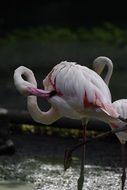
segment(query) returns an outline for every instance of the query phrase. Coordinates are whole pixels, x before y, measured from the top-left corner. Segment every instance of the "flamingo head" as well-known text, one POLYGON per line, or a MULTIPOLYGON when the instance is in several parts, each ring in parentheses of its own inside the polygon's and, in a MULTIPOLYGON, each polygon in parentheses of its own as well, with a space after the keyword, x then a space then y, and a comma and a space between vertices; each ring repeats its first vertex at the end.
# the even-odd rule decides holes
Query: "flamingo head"
POLYGON ((105 66, 105 57, 101 56, 100 56, 96 58, 93 63, 93 68, 96 73, 100 75, 102 72, 105 66))

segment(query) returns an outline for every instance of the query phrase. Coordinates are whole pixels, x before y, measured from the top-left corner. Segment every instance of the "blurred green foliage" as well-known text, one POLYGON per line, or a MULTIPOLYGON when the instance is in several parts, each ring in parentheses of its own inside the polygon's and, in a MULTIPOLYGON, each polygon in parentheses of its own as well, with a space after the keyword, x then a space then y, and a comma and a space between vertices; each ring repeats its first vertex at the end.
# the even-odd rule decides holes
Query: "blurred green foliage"
POLYGON ((102 26, 103 27, 83 28, 78 28, 77 30, 73 30, 68 28, 62 28, 44 27, 46 28, 41 27, 22 29, 17 29, 8 34, 5 38, 0 38, 0 44, 5 44, 9 42, 13 42, 23 40, 43 41, 44 42, 95 42, 109 44, 109 43, 112 45, 119 45, 127 43, 127 29, 122 29, 109 23, 107 23, 102 26))
MULTIPOLYGON (((1 97, 4 97, 7 91, 1 90, 7 88, 10 92, 12 88, 15 92, 13 81, 13 73, 15 69, 19 66, 23 65, 31 69, 34 73, 39 86, 41 87, 43 79, 52 68, 55 65, 64 60, 77 62, 78 63, 92 68, 93 61, 96 57, 101 56, 106 56, 110 58, 113 62, 114 67, 114 71, 110 85, 111 93, 112 91, 113 100, 121 98, 126 98, 127 92, 127 87, 126 83, 127 77, 126 70, 127 72, 127 28, 122 29, 108 23, 107 23, 101 27, 85 28, 78 28, 77 30, 73 30, 68 28, 59 28, 47 27, 45 28, 41 27, 22 29, 18 29, 13 31, 4 37, 0 39, 0 71, 1 97)), ((14 106, 13 102, 15 102, 15 97, 12 92, 10 97, 12 101, 2 101, 3 105, 9 107, 13 107, 14 106)), ((23 109, 25 102, 20 105, 23 109)), ((18 102, 22 101, 20 98, 18 102)))
MULTIPOLYGON (((50 126, 36 125, 38 126, 34 125, 22 124, 23 125, 18 124, 20 125, 12 125, 10 128, 13 133, 16 133, 14 132, 21 134, 21 133, 26 134, 30 134, 32 133, 38 135, 46 135, 50 136, 54 135, 55 136, 66 137, 70 137, 70 136, 74 138, 82 138, 82 131, 79 127, 79 129, 66 128, 65 126, 65 128, 61 128, 56 125, 50 126)), ((99 131, 89 130, 87 132, 87 136, 92 137, 97 135, 98 133, 99 135, 99 131)))

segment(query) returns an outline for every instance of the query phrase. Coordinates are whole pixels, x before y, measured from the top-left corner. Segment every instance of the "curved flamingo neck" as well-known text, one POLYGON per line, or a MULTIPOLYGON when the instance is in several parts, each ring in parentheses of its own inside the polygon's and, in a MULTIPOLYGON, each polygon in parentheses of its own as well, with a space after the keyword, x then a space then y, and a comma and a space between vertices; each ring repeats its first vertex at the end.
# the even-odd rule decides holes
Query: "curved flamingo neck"
POLYGON ((95 71, 96 72, 97 72, 100 76, 103 71, 105 67, 105 64, 107 66, 108 70, 106 75, 104 79, 105 82, 108 86, 113 72, 113 64, 111 60, 107 57, 103 56, 100 56, 96 58, 93 63, 93 68, 95 71))
POLYGON ((27 88, 28 87, 35 87, 35 88, 37 87, 37 83, 33 73, 31 70, 23 66, 21 66, 17 68, 14 73, 14 83, 16 87, 16 89, 23 95, 27 95, 25 96, 29 95, 27 88), (26 80, 23 79, 23 76, 27 77, 26 78, 26 80))
POLYGON ((108 86, 113 72, 113 65, 111 61, 107 61, 106 64, 107 68, 108 66, 108 71, 104 79, 105 82, 108 86))
POLYGON ((34 121, 47 125, 51 124, 60 118, 60 115, 58 111, 52 107, 47 111, 45 112, 41 111, 39 107, 38 106, 37 101, 37 97, 35 96, 28 96, 27 99, 27 107, 30 114, 34 121))
POLYGON ((58 111, 53 107, 52 107, 46 112, 41 111, 39 107, 38 106, 37 101, 37 97, 35 96, 31 96, 29 93, 28 89, 32 87, 32 88, 36 88, 37 87, 37 83, 33 73, 31 70, 23 66, 21 66, 15 70, 14 75, 14 83, 17 89, 22 95, 26 95, 27 97, 27 107, 30 114, 34 121, 45 124, 50 124, 54 122, 61 117, 58 111), (26 78, 26 80, 25 81, 22 76, 23 74, 26 78))

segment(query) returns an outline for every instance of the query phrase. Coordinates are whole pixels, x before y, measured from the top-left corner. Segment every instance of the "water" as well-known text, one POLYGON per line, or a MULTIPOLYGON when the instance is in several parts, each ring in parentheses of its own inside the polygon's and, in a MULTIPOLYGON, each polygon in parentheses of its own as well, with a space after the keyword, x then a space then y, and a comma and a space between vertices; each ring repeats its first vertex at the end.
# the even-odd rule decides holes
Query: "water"
POLYGON ((33 185, 25 183, 25 182, 10 181, 4 181, 0 182, 0 190, 18 190, 16 189, 21 190, 33 190, 34 189, 33 185))
MULTIPOLYGON (((3 170, 5 171, 1 174, 0 178, 6 180, 14 180, 18 181, 22 182, 21 181, 33 184, 35 190, 77 190, 77 182, 79 175, 80 171, 80 167, 71 167, 65 172, 63 169, 63 165, 59 164, 52 164, 46 163, 44 164, 39 161, 35 159, 28 159, 27 161, 13 164, 4 166, 3 170)), ((108 190, 119 190, 121 185, 120 174, 120 168, 116 168, 106 167, 96 166, 86 165, 85 168, 84 185, 83 189, 86 190, 86 189, 101 190, 105 189, 108 190)), ((1 171, 1 166, 0 169, 1 171)))
MULTIPOLYGON (((34 190, 77 190, 77 181, 79 177, 80 173, 80 155, 81 149, 74 153, 73 157, 73 161, 71 167, 66 171, 64 171, 63 162, 64 151, 66 147, 77 141, 76 139, 55 137, 51 137, 31 135, 15 135, 12 137, 16 146, 16 152, 12 157, 6 156, 0 156, 0 181, 10 182, 13 181, 20 183, 24 183, 33 185, 34 190)), ((121 184, 121 166, 119 150, 120 146, 119 143, 111 141, 107 142, 100 141, 100 142, 93 143, 89 144, 86 148, 86 160, 84 180, 84 185, 83 190, 120 190, 121 184)))

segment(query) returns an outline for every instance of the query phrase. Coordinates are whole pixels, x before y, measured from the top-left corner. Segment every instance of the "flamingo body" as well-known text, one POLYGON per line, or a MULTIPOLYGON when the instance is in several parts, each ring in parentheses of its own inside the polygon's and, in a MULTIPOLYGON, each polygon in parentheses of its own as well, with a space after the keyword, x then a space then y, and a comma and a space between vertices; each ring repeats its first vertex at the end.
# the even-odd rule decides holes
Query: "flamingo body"
MULTIPOLYGON (((113 106, 117 111, 123 118, 127 118, 127 99, 119 99, 121 100, 114 101, 112 105, 113 105, 113 106)), ((123 144, 124 143, 127 141, 127 131, 122 131, 124 132, 120 132, 116 134, 116 135, 121 143, 123 144)), ((126 125, 125 123, 120 121, 116 121, 116 122, 110 124, 111 128, 117 128, 122 127, 126 125)))
POLYGON ((49 100, 50 103, 58 108, 61 114, 61 116, 73 118, 77 119, 81 119, 85 117, 97 117, 98 119, 99 111, 101 112, 100 113, 104 111, 110 115, 115 114, 117 115, 110 105, 111 103, 111 95, 109 89, 105 84, 103 80, 101 80, 101 77, 97 75, 94 71, 91 70, 86 67, 79 65, 73 62, 68 62, 64 61, 54 67, 52 71, 46 77, 43 82, 44 88, 46 90, 56 90, 57 94, 51 98, 49 100), (97 113, 97 109, 98 107, 98 111, 97 113))
MULTIPOLYGON (((109 67, 108 68, 108 71, 105 78, 104 79, 105 82, 108 86, 113 72, 113 65, 112 61, 108 58, 104 56, 100 56, 96 58, 93 63, 93 67, 96 72, 100 75, 102 72, 105 66, 109 67)), ((117 100, 112 103, 112 104, 114 108, 117 112, 118 114, 124 118, 127 118, 127 99, 119 99, 121 100, 117 100)), ((124 132, 120 132, 116 134, 116 135, 121 143, 123 144, 124 143, 127 141, 127 131, 122 131, 124 132)), ((126 125, 127 124, 119 120, 118 122, 118 120, 112 123, 109 123, 109 124, 113 130, 113 128, 117 128, 122 127, 126 125)))
MULTIPOLYGON (((111 103, 111 95, 108 87, 99 75, 95 72, 86 67, 77 64, 73 62, 64 61, 54 67, 52 70, 43 81, 44 89, 46 91, 56 91, 56 95, 53 96, 48 99, 52 106, 51 109, 53 111, 45 113, 39 111, 43 115, 35 120, 44 123, 43 121, 44 117, 49 115, 53 113, 52 120, 46 123, 51 123, 55 121, 53 118, 67 117, 74 119, 93 118, 99 119, 105 122, 108 122, 118 118, 119 114, 116 112, 111 103)), ((16 70, 14 75, 14 79, 17 89, 21 92, 24 87, 29 84, 24 81, 25 85, 23 87, 23 83, 21 83, 21 75, 18 79, 19 72, 16 70), (20 85, 20 90, 19 88, 20 85)), ((35 106, 35 101, 33 101, 33 96, 32 98, 28 97, 28 108, 33 117, 35 111, 36 117, 38 113, 37 105, 35 106)), ((39 92, 41 97, 41 90, 37 89, 37 91, 35 92, 39 92)), ((30 84, 32 81, 30 78, 30 84)), ((33 93, 35 96, 37 93, 33 93)), ((45 91, 42 91, 42 95, 43 93, 45 91)))
MULTIPOLYGON (((96 58, 93 64, 95 71, 100 75, 104 68, 106 64, 107 68, 108 66, 108 71, 106 76, 104 80, 107 85, 109 85, 109 83, 113 70, 113 65, 112 61, 108 58, 103 56, 99 56, 101 57, 96 58)), ((124 144, 126 143, 127 139, 127 130, 117 133, 116 134, 121 144, 121 148, 122 164, 122 175, 121 179, 122 181, 121 190, 124 190, 126 177, 125 158, 125 149, 124 144)), ((121 116, 124 118, 127 118, 127 99, 121 99, 116 101, 112 104, 114 108, 117 112, 121 116)), ((112 129, 117 128, 121 128, 127 125, 123 122, 119 120, 115 120, 117 121, 111 122, 109 124, 112 129)))
MULTIPOLYGON (((84 126, 84 118, 95 118, 103 121, 110 124, 114 127, 113 125, 120 123, 118 122, 125 123, 120 120, 120 115, 119 111, 115 105, 116 103, 112 104, 110 91, 108 87, 101 77, 94 71, 84 66, 79 65, 74 62, 70 62, 64 61, 54 67, 51 71, 46 77, 43 81, 44 90, 37 88, 37 84, 33 72, 27 68, 22 66, 16 69, 14 73, 14 82, 17 89, 20 93, 27 96, 27 104, 28 110, 32 118, 36 121, 47 125, 51 124, 62 117, 68 117, 74 119, 81 119, 84 126), (37 103, 37 96, 45 97, 51 104, 51 108, 46 112, 40 110, 37 103), (27 80, 23 79, 22 75, 26 76, 27 80)), ((82 178, 83 170, 81 170, 81 178, 79 178, 79 182, 83 187, 83 180, 82 178)), ((84 136, 84 142, 85 140, 85 135, 84 136)), ((83 133, 85 134, 85 129, 83 133)), ((83 165, 84 167, 84 163, 82 161, 83 165)))

